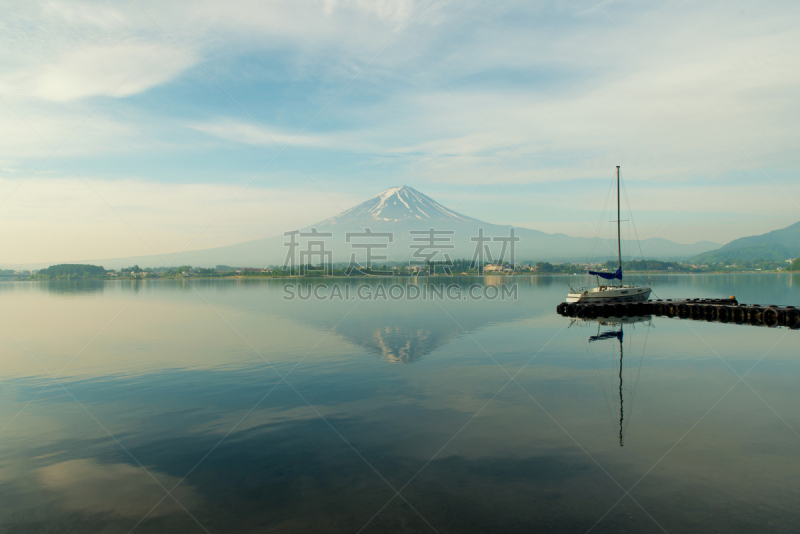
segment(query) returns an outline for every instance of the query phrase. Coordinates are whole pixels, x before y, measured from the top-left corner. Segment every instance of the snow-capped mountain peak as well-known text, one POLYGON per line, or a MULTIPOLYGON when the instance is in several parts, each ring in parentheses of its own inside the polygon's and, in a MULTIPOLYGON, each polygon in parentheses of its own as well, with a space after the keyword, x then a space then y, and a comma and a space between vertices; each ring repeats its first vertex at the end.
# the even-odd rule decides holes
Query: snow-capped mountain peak
POLYGON ((408 186, 398 186, 389 188, 372 198, 332 218, 320 223, 320 226, 339 225, 350 223, 354 223, 362 227, 368 227, 376 224, 406 222, 428 222, 435 224, 441 221, 476 222, 476 220, 448 209, 429 197, 408 186))

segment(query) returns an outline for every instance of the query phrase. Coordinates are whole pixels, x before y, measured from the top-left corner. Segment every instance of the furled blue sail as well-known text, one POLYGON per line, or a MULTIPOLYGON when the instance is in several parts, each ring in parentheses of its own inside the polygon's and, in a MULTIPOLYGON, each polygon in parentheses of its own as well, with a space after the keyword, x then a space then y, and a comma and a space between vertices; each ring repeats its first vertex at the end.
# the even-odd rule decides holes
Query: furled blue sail
POLYGON ((590 271, 589 272, 590 275, 595 275, 608 280, 617 279, 622 280, 622 272, 620 267, 614 273, 610 273, 590 271))

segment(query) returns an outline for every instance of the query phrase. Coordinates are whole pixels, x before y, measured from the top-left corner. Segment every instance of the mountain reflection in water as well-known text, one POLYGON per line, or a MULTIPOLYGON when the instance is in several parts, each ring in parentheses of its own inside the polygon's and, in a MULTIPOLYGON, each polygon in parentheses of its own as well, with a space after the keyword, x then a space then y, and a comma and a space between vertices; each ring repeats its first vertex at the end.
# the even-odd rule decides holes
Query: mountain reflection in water
POLYGON ((421 320, 416 323, 407 324, 365 325, 361 323, 350 323, 336 328, 336 332, 351 341, 365 348, 391 363, 411 363, 418 360, 454 339, 459 333, 457 327, 433 329, 425 326, 425 322, 421 320))
MULTIPOLYGON (((484 300, 479 307, 472 301, 465 300, 393 301, 362 301, 355 306, 351 303, 325 303, 324 314, 303 302, 290 316, 300 322, 313 325, 322 330, 332 330, 344 338, 391 363, 413 363, 451 342, 465 332, 473 332, 488 325, 520 320, 531 315, 532 310, 521 302, 510 300, 484 300), (388 314, 384 311, 387 305, 391 307, 392 312, 388 314), (331 313, 330 306, 336 307, 336 311, 331 313), (340 320, 346 312, 346 320, 340 320)), ((454 278, 441 282, 424 284, 429 287, 456 284, 465 296, 470 285, 479 283, 483 286, 517 283, 513 278, 495 276, 482 278, 454 278)), ((385 285, 398 283, 398 279, 361 279, 358 284, 385 285)), ((417 282, 400 279, 401 284, 418 285, 417 282)))

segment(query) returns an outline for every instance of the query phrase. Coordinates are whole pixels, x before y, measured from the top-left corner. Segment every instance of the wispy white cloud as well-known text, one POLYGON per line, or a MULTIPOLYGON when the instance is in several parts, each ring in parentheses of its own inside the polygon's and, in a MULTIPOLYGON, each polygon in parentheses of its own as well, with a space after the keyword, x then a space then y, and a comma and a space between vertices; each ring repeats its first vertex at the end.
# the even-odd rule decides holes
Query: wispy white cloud
POLYGON ((113 96, 122 97, 138 93, 172 80, 193 63, 171 42, 162 43, 163 37, 132 3, 123 5, 99 2, 56 3, 56 2, 20 4, 3 18, 0 42, 0 63, 3 67, 0 77, 0 93, 60 102, 95 96, 107 96, 114 91, 113 96))
POLYGON ((292 133, 278 130, 250 121, 241 121, 229 119, 216 120, 190 123, 186 125, 190 128, 218 138, 254 146, 279 147, 283 148, 288 146, 359 151, 379 151, 380 147, 375 145, 369 146, 365 144, 365 139, 360 139, 347 133, 320 134, 292 133))
POLYGON ((142 11, 133 3, 91 2, 87 1, 64 4, 53 2, 21 4, 9 10, 0 25, 3 30, 0 39, 0 62, 4 67, 0 76, 0 92, 57 101, 68 101, 97 95, 106 96, 125 80, 112 96, 123 97, 139 93, 173 80, 197 61, 203 61, 205 51, 226 54, 289 44, 313 55, 326 48, 331 52, 365 53, 387 42, 387 30, 406 23, 421 3, 408 0, 371 2, 356 0, 245 2, 233 6, 211 0, 196 9, 197 2, 154 3, 141 1, 142 11), (165 33, 178 29, 171 38, 165 41, 165 33))
POLYGON ((0 92, 34 97, 54 101, 67 101, 92 96, 108 96, 123 97, 141 92, 169 81, 194 63, 177 47, 166 44, 159 46, 159 42, 128 42, 82 46, 63 52, 54 59, 10 73, 0 78, 0 92))
MULTIPOLYGON (((66 158, 98 159, 125 152, 154 160, 152 176, 141 172, 141 182, 103 181, 99 171, 87 177, 115 201, 140 198, 137 214, 161 206, 136 224, 152 224, 161 250, 171 250, 187 236, 183 217, 204 214, 232 191, 153 183, 171 178, 157 167, 174 152, 184 155, 182 174, 192 174, 191 152, 201 156, 212 145, 231 172, 219 176, 219 187, 253 170, 242 165, 240 155, 291 143, 305 171, 325 177, 325 188, 353 201, 399 183, 464 193, 477 184, 514 190, 485 211, 487 219, 531 220, 523 208, 505 209, 510 197, 532 205, 556 186, 570 192, 569 198, 551 197, 554 211, 589 205, 595 191, 576 186, 621 164, 630 180, 685 186, 644 200, 657 230, 691 194, 713 227, 717 204, 749 206, 768 219, 770 198, 780 195, 786 206, 795 194, 790 186, 800 163, 796 149, 800 102, 794 98, 800 85, 800 34, 796 31, 800 7, 787 2, 707 4, 661 4, 637 26, 653 4, 585 1, 580 4, 436 2, 419 15, 427 0, 307 0, 230 3, 213 0, 172 3, 141 0, 142 11, 133 3, 94 2, 18 4, 0 24, 0 92, 28 124, 53 147, 76 128, 102 97, 119 87, 59 151, 66 158), (249 111, 245 114, 194 66, 194 60, 249 111), (765 187, 745 191, 728 180, 759 182, 765 187), (148 180, 153 188, 166 188, 156 196, 138 195, 148 180), (182 22, 171 40, 158 44, 182 22)), ((68 235, 55 226, 54 212, 83 232, 103 232, 102 215, 85 224, 52 207, 48 191, 57 191, 85 207, 78 195, 59 188, 75 179, 69 169, 46 169, 32 179, 53 178, 48 187, 27 185, 18 193, 26 202, 0 206, 0 213, 27 222, 21 235, 68 235)), ((1 171, 10 183, 26 174, 50 151, 16 114, 0 106, 1 171)), ((258 221, 273 215, 307 223, 320 217, 285 198, 275 209, 266 197, 243 223, 225 222, 208 244, 223 244, 269 233, 258 221)), ((270 168, 270 179, 302 189, 285 170, 270 168)), ((714 237, 749 231, 748 223, 733 220, 714 237)), ((44 236, 41 250, 69 251, 44 236)), ((33 258, 19 241, 16 255, 33 258)), ((91 256, 87 239, 77 257, 91 256)))

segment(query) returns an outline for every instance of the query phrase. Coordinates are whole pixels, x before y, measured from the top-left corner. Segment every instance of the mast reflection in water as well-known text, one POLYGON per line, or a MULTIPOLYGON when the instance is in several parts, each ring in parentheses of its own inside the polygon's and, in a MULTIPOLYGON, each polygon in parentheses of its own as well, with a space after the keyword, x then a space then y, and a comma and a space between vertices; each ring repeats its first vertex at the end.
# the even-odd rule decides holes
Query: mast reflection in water
MULTIPOLYGON (((619 384, 618 388, 619 402, 619 443, 620 447, 624 446, 623 428, 624 418, 623 375, 624 341, 624 332, 623 325, 629 325, 633 328, 636 323, 645 323, 649 329, 652 325, 651 316, 639 316, 620 318, 610 317, 597 320, 586 320, 585 323, 597 322, 597 334, 589 337, 588 342, 592 343, 597 341, 610 340, 616 339, 619 344, 619 367, 618 376, 619 384), (600 331, 602 326, 610 326, 612 330, 600 331)), ((573 320, 573 324, 577 322, 577 320, 573 320)))

